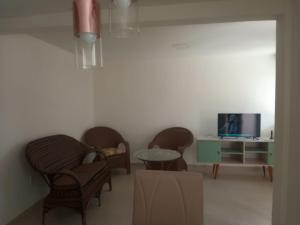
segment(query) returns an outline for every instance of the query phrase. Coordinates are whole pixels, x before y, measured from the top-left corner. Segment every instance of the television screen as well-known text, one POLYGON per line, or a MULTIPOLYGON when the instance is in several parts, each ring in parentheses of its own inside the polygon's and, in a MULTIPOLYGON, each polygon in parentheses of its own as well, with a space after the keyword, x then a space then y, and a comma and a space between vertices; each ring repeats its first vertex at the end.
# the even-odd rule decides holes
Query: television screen
POLYGON ((228 114, 224 113, 219 113, 218 116, 218 136, 223 137, 260 137, 261 121, 261 115, 259 114, 242 114, 232 113, 228 114))

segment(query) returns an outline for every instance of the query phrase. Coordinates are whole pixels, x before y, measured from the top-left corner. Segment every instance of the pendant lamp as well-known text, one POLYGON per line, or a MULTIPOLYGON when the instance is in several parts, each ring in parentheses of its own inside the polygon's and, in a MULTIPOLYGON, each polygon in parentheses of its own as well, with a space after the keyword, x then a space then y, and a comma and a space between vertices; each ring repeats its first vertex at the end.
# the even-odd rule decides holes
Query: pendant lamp
POLYGON ((75 40, 75 55, 76 65, 80 68, 85 69, 89 69, 98 66, 102 66, 103 62, 102 55, 102 43, 100 33, 100 6, 96 0, 74 0, 73 5, 74 32, 75 40))
POLYGON ((125 38, 139 32, 139 9, 138 0, 109 0, 109 13, 110 19, 109 17, 110 27, 110 32, 113 36, 121 38, 125 38))

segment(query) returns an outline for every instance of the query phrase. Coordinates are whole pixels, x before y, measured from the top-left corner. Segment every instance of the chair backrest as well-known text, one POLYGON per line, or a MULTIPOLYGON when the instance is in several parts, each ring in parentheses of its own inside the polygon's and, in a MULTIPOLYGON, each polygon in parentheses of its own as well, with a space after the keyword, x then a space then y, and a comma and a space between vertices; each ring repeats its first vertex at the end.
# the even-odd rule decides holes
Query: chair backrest
POLYGON ((33 168, 43 174, 51 174, 60 171, 64 169, 72 169, 76 167, 81 164, 83 158, 89 150, 87 147, 75 139, 71 137, 64 135, 55 135, 42 138, 31 142, 27 145, 26 152, 26 156, 33 168))
POLYGON ((203 181, 201 173, 164 171, 138 170, 135 177, 134 196, 133 225, 203 225, 203 181))
POLYGON ((94 146, 101 149, 103 148, 116 147, 122 142, 124 141, 124 140, 120 133, 113 129, 108 127, 95 127, 90 129, 85 133, 84 138, 85 143, 91 146, 94 146))
POLYGON ((176 150, 180 147, 189 147, 193 142, 193 136, 192 132, 185 128, 179 127, 173 127, 164 130, 159 133, 154 137, 153 141, 149 144, 149 148, 153 148, 156 144, 157 145, 161 148, 171 149, 176 150))

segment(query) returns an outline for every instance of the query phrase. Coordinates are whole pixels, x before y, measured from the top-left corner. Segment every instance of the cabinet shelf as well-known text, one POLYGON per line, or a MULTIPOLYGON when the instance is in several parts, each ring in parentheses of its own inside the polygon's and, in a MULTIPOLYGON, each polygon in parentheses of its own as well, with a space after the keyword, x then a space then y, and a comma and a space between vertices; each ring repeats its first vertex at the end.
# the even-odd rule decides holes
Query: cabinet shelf
POLYGON ((243 163, 242 159, 236 158, 224 157, 223 156, 222 161, 221 163, 228 164, 243 164, 243 163))
POLYGON ((268 150, 263 148, 250 147, 246 147, 245 150, 246 153, 250 153, 263 154, 267 154, 268 152, 268 150))
POLYGON ((221 151, 222 154, 235 155, 243 155, 243 153, 242 149, 232 148, 222 148, 221 151))
POLYGON ((235 164, 244 164, 267 165, 273 165, 274 145, 274 140, 261 139, 257 140, 239 139, 229 140, 225 140, 218 138, 213 139, 209 138, 207 139, 202 139, 197 141, 197 156, 199 162, 215 164, 220 163, 228 164, 226 163, 235 164))
POLYGON ((248 158, 245 160, 245 164, 252 165, 267 165, 267 164, 266 160, 259 158, 248 158))

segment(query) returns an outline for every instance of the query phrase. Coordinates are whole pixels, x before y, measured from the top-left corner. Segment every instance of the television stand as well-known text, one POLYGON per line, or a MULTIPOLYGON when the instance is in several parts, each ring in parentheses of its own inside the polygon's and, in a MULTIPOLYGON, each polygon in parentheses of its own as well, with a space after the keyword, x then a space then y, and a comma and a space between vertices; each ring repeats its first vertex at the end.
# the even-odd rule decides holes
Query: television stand
POLYGON ((256 166, 262 167, 263 173, 265 177, 267 169, 271 182, 273 179, 273 169, 274 147, 274 139, 255 138, 257 139, 241 138, 237 138, 231 139, 215 137, 205 137, 197 139, 197 158, 198 162, 213 165, 213 177, 216 179, 221 166, 227 166, 231 165, 238 166, 256 166))

